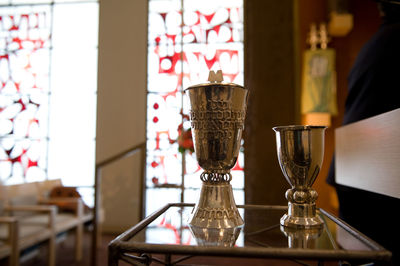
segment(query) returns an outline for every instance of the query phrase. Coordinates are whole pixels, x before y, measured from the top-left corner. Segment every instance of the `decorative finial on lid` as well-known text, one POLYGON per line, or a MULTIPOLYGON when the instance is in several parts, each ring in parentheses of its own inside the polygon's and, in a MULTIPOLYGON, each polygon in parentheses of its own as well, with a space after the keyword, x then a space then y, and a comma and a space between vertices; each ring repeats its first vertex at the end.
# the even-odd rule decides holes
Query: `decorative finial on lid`
POLYGON ((330 41, 330 36, 329 38, 327 28, 325 23, 321 23, 320 26, 319 33, 320 37, 320 41, 321 49, 327 49, 329 41, 330 41))
POLYGON ((216 74, 215 72, 211 70, 209 73, 208 81, 212 83, 219 83, 223 81, 223 75, 222 70, 218 70, 216 74))
POLYGON ((316 50, 318 45, 319 41, 317 30, 317 27, 315 23, 312 23, 310 27, 310 30, 308 34, 307 42, 310 46, 311 51, 312 50, 316 50))

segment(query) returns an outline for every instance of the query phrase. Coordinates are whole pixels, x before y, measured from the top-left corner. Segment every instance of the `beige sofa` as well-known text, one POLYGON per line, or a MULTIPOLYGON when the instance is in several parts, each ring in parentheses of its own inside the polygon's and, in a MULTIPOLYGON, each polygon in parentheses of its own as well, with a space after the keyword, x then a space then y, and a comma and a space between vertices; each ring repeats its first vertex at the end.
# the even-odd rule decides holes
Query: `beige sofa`
POLYGON ((75 256, 76 260, 80 261, 82 257, 82 244, 84 224, 92 220, 92 214, 90 210, 85 212, 83 203, 81 198, 49 198, 49 193, 54 187, 61 186, 61 180, 57 179, 9 186, 3 186, 3 191, 0 205, 3 205, 2 211, 0 207, 0 258, 9 257, 10 265, 18 265, 19 256, 19 252, 27 248, 40 243, 47 242, 49 250, 48 255, 48 265, 55 265, 56 259, 56 239, 57 235, 64 232, 73 231, 75 235, 75 256), (60 212, 56 206, 62 204, 74 205, 73 212, 60 212))
POLYGON ((9 265, 18 265, 19 258, 18 239, 19 232, 18 231, 19 226, 18 221, 15 217, 0 217, 0 231, 7 230, 6 238, 0 240, 0 259, 2 258, 9 257, 9 265))

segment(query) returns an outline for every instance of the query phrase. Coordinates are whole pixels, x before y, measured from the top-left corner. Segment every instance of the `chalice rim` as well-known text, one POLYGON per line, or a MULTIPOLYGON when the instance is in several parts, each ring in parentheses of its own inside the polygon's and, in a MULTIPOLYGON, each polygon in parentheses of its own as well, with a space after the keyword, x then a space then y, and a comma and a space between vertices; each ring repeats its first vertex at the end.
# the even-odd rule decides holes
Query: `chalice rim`
POLYGON ((201 83, 203 84, 199 84, 193 85, 185 89, 184 92, 188 91, 188 90, 200 88, 209 87, 217 87, 215 86, 222 87, 231 87, 240 88, 246 90, 248 90, 249 89, 245 87, 234 83, 201 83))
POLYGON ((305 130, 320 129, 324 129, 328 128, 327 126, 309 125, 290 125, 288 126, 277 126, 272 128, 273 130, 277 132, 286 131, 290 131, 305 130))

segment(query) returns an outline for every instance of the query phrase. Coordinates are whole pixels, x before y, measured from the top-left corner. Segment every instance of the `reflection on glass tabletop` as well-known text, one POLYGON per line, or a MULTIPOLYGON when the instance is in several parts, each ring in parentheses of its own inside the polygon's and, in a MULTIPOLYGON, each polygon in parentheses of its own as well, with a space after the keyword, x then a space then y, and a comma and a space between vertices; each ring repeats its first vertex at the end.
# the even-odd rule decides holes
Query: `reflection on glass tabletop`
POLYGON ((254 257, 258 256, 265 257, 285 257, 285 256, 322 259, 366 259, 389 260, 392 254, 373 241, 334 216, 321 209, 317 211, 324 222, 322 229, 293 229, 281 226, 279 221, 283 214, 287 211, 287 207, 281 206, 266 206, 250 205, 238 206, 239 211, 245 222, 244 226, 228 229, 215 229, 191 227, 188 222, 194 204, 168 204, 162 209, 154 213, 112 241, 110 247, 118 245, 120 251, 154 252, 184 254, 198 254, 231 255, 235 252, 237 257, 238 251, 242 256, 254 257))

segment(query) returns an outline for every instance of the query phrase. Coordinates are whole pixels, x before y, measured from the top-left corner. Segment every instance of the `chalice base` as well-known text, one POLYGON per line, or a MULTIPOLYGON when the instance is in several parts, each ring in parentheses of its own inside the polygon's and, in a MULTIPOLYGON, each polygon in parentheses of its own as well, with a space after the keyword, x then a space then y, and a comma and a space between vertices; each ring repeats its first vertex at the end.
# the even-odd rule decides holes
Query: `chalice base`
POLYGON ((232 186, 227 182, 214 183, 208 182, 203 182, 198 203, 196 205, 192 211, 192 215, 189 224, 193 226, 205 228, 235 228, 244 224, 243 220, 240 215, 234 201, 232 186))
POLYGON ((301 204, 288 202, 288 213, 282 216, 280 223, 282 226, 294 228, 300 228, 304 229, 322 227, 324 223, 320 216, 316 214, 316 207, 315 203, 307 203, 301 204))
POLYGON ((207 228, 188 225, 199 246, 216 246, 229 247, 233 247, 239 235, 242 228, 241 226, 232 228, 207 228))
POLYGON ((288 239, 288 247, 291 248, 311 248, 315 249, 317 247, 318 239, 321 235, 323 231, 324 230, 320 227, 315 227, 306 229, 304 228, 301 229, 282 226, 280 226, 281 233, 282 231, 288 239))

